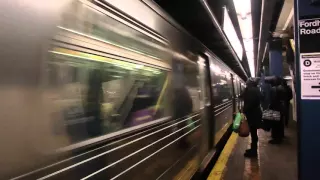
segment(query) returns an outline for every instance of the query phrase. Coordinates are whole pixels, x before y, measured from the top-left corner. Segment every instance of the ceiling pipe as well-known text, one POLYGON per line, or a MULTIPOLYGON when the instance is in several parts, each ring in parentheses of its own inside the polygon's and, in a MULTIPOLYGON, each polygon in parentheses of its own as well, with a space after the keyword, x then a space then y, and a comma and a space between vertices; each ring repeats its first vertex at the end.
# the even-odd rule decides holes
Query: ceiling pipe
POLYGON ((262 3, 261 17, 260 24, 260 31, 259 36, 258 51, 256 65, 256 76, 258 76, 260 71, 260 65, 262 62, 266 45, 268 41, 270 36, 270 32, 269 31, 272 19, 272 17, 277 0, 263 0, 262 3))
POLYGON ((293 21, 294 7, 293 9, 294 4, 293 0, 285 0, 282 7, 279 17, 275 30, 275 32, 273 32, 273 37, 275 37, 286 38, 290 36, 290 33, 293 21))
MULTIPOLYGON (((215 16, 209 6, 206 0, 200 0, 200 1, 204 7, 206 11, 209 15, 209 16, 212 21, 214 25, 217 29, 219 33, 222 37, 225 42, 231 51, 233 56, 236 60, 239 65, 239 66, 246 77, 248 78, 248 74, 247 73, 244 69, 242 65, 231 44, 224 33, 219 24, 215 16)), ((250 75, 250 72, 249 73, 250 75)))
POLYGON ((267 53, 269 52, 269 44, 267 41, 265 48, 263 56, 262 63, 263 63, 265 59, 268 55, 267 53))

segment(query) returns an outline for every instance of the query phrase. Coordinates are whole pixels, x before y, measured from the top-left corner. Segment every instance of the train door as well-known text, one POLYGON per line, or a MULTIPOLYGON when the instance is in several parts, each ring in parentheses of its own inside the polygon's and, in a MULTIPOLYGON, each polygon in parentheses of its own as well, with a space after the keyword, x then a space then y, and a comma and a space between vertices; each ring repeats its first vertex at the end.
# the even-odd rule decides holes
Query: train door
POLYGON ((211 93, 210 85, 211 83, 210 78, 209 63, 209 59, 202 56, 199 56, 198 63, 199 75, 198 82, 199 80, 200 90, 200 107, 202 111, 201 117, 202 135, 200 149, 200 162, 203 162, 204 158, 213 147, 213 138, 211 135, 212 127, 212 122, 211 117, 212 119, 211 111, 212 107, 211 98, 211 93))

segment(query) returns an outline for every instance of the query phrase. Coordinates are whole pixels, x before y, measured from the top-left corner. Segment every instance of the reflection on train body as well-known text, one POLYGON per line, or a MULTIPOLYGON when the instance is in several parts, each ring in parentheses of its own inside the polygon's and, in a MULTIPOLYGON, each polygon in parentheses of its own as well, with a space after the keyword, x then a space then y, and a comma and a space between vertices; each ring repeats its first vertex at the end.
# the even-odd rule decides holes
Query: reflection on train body
MULTIPOLYGON (((24 179, 190 179, 200 167, 208 153, 213 150, 221 137, 215 134, 224 134, 231 122, 233 111, 233 101, 240 94, 242 87, 242 80, 200 43, 162 18, 142 1, 131 2, 142 11, 149 14, 162 28, 153 29, 133 14, 127 14, 120 9, 123 4, 112 1, 69 0, 64 3, 57 2, 45 4, 42 0, 27 7, 20 7, 18 0, 12 0, 16 7, 3 3, 10 20, 0 18, 0 22, 10 22, 5 30, 8 37, 0 45, 4 50, 0 52, 8 59, 13 59, 18 63, 8 66, 0 66, 0 71, 6 72, 8 77, 1 89, 0 113, 6 122, 0 131, 1 143, 6 145, 0 150, 0 174, 2 178, 24 179), (23 14, 16 13, 10 14, 10 11, 16 12, 16 8, 23 14), (10 44, 7 48, 3 43, 10 44)), ((241 108, 238 100, 236 108, 241 108)))

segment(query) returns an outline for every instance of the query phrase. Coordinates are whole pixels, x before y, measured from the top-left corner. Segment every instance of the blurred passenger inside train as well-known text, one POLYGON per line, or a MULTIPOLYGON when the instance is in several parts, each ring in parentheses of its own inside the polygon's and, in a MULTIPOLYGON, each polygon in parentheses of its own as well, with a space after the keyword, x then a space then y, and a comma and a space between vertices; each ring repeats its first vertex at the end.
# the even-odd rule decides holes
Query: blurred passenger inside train
POLYGON ((273 122, 272 126, 271 131, 272 140, 269 141, 270 144, 279 144, 282 142, 284 135, 284 108, 284 104, 287 98, 286 99, 287 95, 285 88, 283 84, 283 80, 279 77, 275 77, 271 82, 272 88, 271 87, 270 98, 270 102, 269 109, 277 111, 280 111, 280 121, 277 121, 273 122))
POLYGON ((96 69, 91 72, 89 78, 89 85, 87 99, 86 113, 86 117, 90 117, 94 118, 92 120, 87 122, 86 124, 87 128, 87 132, 90 138, 98 136, 102 134, 103 132, 102 126, 101 111, 101 103, 103 98, 102 85, 102 75, 100 70, 96 69))
POLYGON ((247 150, 246 151, 244 155, 246 157, 256 157, 257 155, 257 145, 258 141, 257 130, 260 126, 262 117, 262 113, 260 105, 261 98, 261 94, 258 87, 256 86, 258 85, 255 79, 253 78, 249 78, 246 83, 246 87, 242 94, 240 96, 243 100, 244 104, 243 109, 243 113, 246 115, 250 130, 251 142, 251 148, 247 150))
MULTIPOLYGON (((192 113, 193 105, 191 97, 186 87, 178 87, 174 89, 174 94, 173 101, 174 119, 179 119, 183 118, 184 119, 188 114, 192 113)), ((179 146, 182 148, 188 148, 188 143, 185 135, 179 142, 179 146)), ((178 125, 178 130, 182 128, 187 125, 188 121, 184 121, 186 122, 180 123, 178 125)), ((179 136, 183 136, 183 134, 187 131, 180 131, 179 134, 179 136)))
MULTIPOLYGON (((186 119, 189 114, 193 112, 193 106, 194 106, 191 95, 188 89, 187 82, 187 78, 185 77, 185 73, 186 67, 182 64, 177 63, 175 66, 173 66, 174 75, 172 85, 173 83, 172 111, 173 109, 173 119, 177 120, 177 122, 183 121, 184 122, 177 124, 177 129, 180 130, 180 129, 185 127, 188 123, 188 121, 184 121, 186 119)), ((189 146, 186 136, 185 136, 180 139, 178 144, 180 148, 188 148, 189 146)), ((185 133, 188 131, 187 128, 183 130, 182 130, 177 133, 180 138, 185 133)))

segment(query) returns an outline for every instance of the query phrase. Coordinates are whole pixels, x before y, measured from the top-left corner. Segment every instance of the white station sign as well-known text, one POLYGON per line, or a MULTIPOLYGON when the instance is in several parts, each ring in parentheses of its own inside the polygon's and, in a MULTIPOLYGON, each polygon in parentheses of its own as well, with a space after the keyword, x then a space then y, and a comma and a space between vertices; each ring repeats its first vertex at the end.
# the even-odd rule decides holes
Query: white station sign
POLYGON ((300 70, 301 84, 301 99, 320 99, 320 53, 301 53, 300 56, 300 64, 301 72, 300 70))

